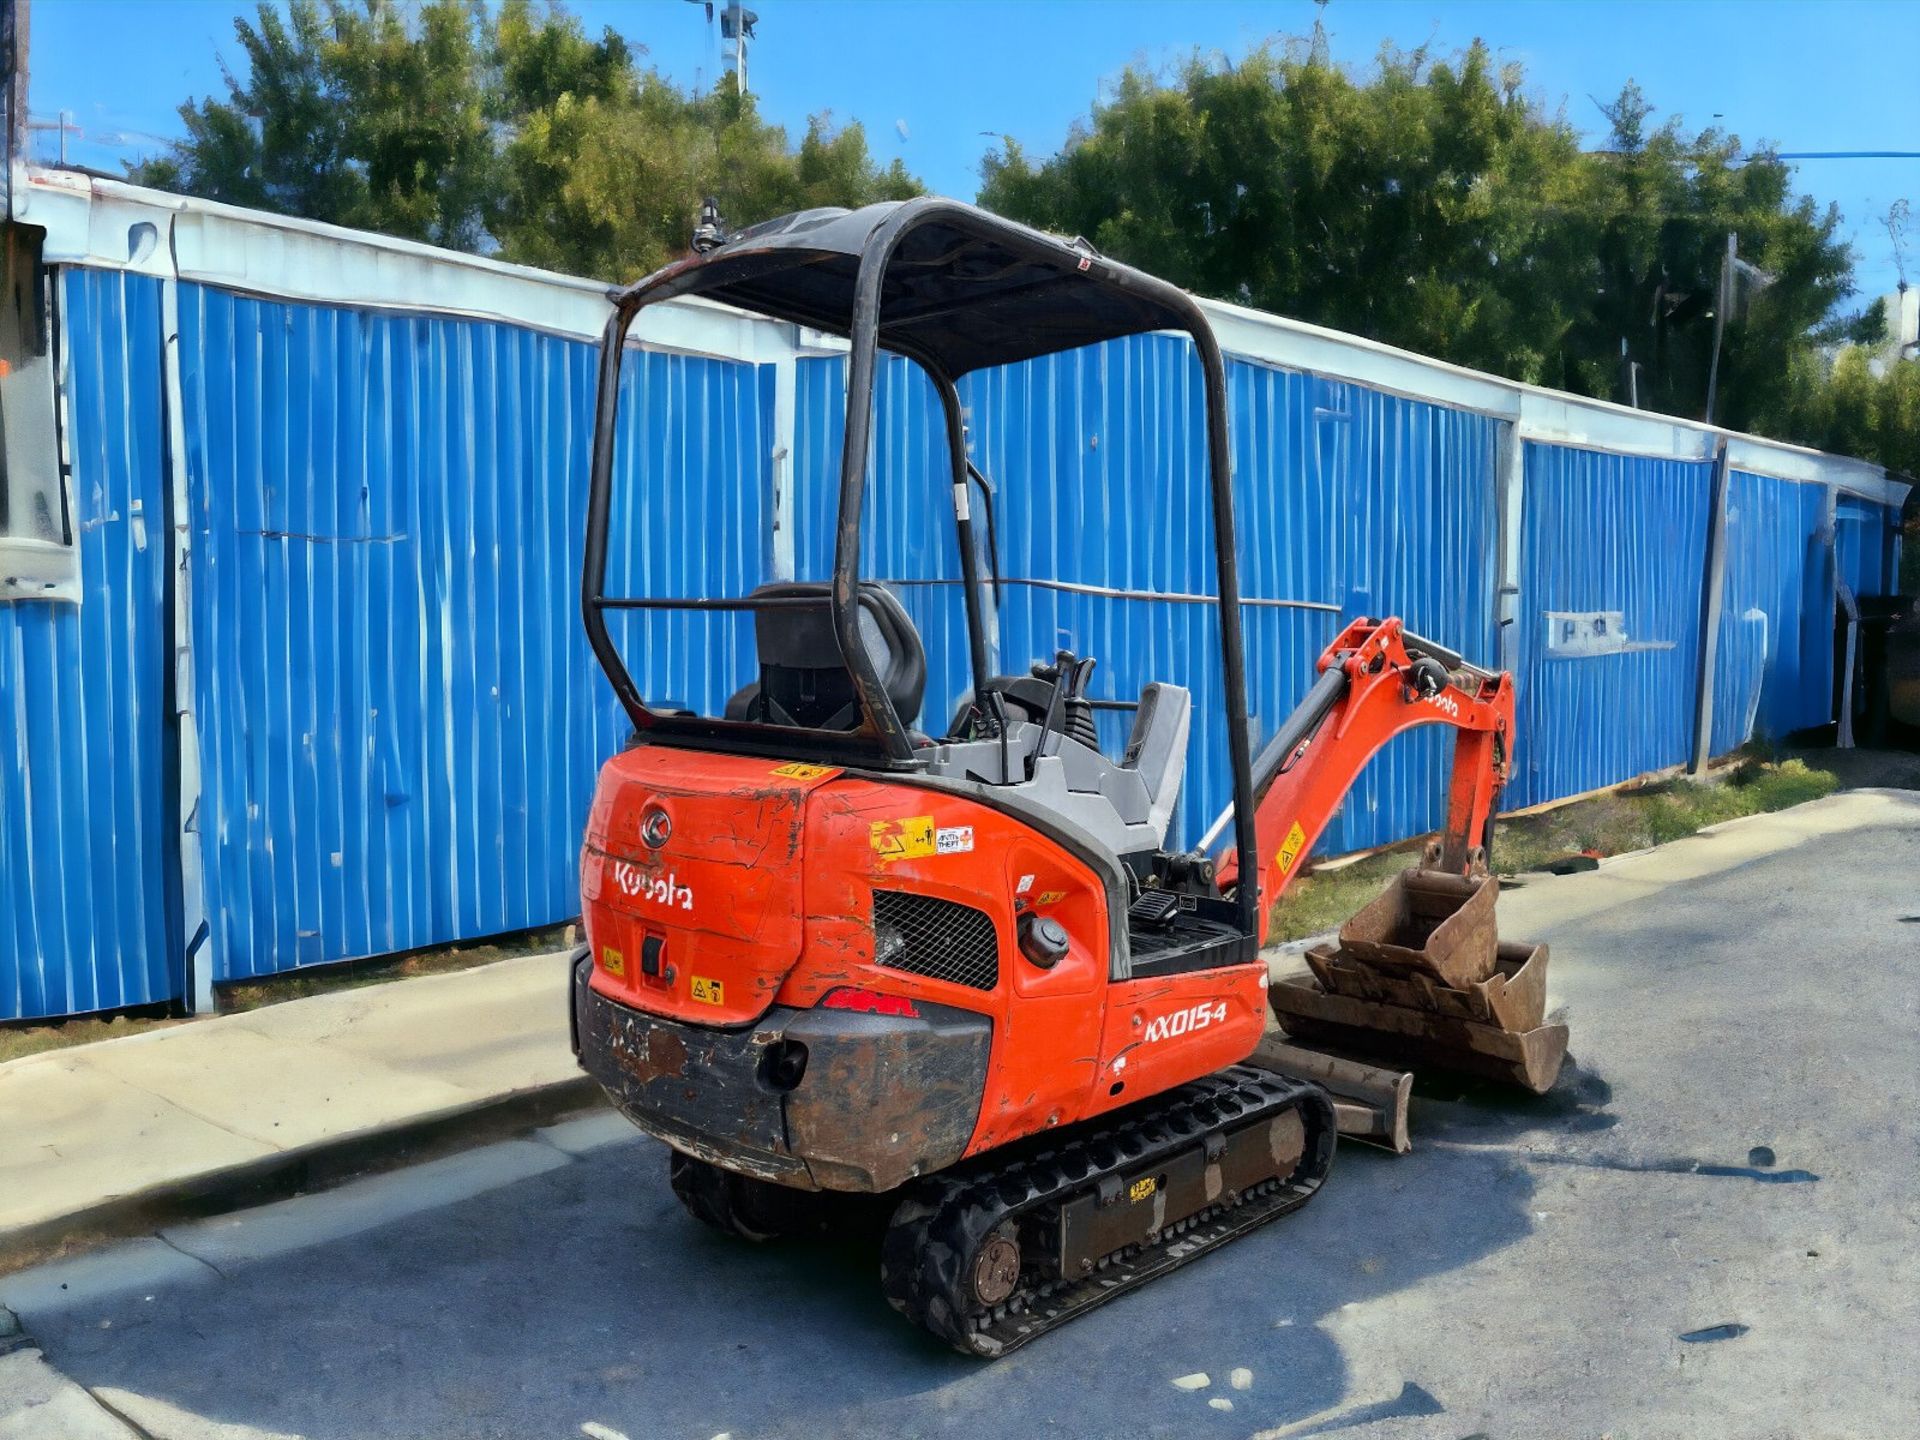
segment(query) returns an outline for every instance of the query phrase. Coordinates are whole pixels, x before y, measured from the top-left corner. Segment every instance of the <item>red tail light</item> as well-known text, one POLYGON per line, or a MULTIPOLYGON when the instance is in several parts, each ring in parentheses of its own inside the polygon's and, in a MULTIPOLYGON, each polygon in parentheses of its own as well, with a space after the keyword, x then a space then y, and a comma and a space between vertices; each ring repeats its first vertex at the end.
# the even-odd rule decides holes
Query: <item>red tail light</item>
POLYGON ((905 1018, 918 1018, 920 1013, 911 999, 863 988, 842 986, 829 991, 819 1002, 820 1008, 825 1008, 905 1018))

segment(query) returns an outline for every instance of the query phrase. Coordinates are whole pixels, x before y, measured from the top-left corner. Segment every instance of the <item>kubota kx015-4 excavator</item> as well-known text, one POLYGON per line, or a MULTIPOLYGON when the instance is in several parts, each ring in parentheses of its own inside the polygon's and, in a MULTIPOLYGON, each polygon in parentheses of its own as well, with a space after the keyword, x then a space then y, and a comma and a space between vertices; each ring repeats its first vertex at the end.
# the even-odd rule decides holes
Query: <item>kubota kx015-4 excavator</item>
POLYGON ((672 1187, 704 1222, 757 1239, 788 1229, 819 1191, 898 1194, 882 1255, 882 1284, 893 1306, 962 1351, 991 1356, 1306 1201, 1328 1173, 1336 1140, 1332 1103, 1317 1086, 1243 1065, 1264 1031, 1269 973, 1258 955, 1268 911, 1369 757, 1397 732, 1439 722, 1459 732, 1440 864, 1464 874, 1484 844, 1513 740, 1512 686, 1389 620, 1353 620, 1326 649, 1311 693, 1255 758, 1249 741, 1222 355, 1202 311, 1178 289, 1070 243, 951 201, 923 200, 793 215, 725 237, 619 293, 602 348, 583 583, 584 625, 636 735, 602 770, 582 850, 584 946, 572 968, 572 1036, 582 1063, 630 1118, 672 1147, 672 1187), (957 380, 973 371, 1153 330, 1188 334, 1204 380, 1207 479, 1217 579, 1212 596, 1181 597, 1216 609, 1232 804, 1201 851, 1167 846, 1188 749, 1190 693, 1169 683, 1147 684, 1122 754, 1101 752, 1086 687, 1092 660, 1061 651, 1026 675, 996 675, 988 661, 992 576, 984 576, 957 380), (846 420, 831 583, 766 583, 741 596, 659 597, 605 593, 623 355, 642 307, 676 296, 700 296, 847 338, 846 420), (944 731, 923 729, 923 644, 896 593, 860 575, 876 371, 883 351, 910 357, 930 376, 944 414, 952 544, 957 549, 972 692, 944 731), (607 625, 613 614, 672 609, 751 614, 758 668, 714 717, 643 696, 607 625))

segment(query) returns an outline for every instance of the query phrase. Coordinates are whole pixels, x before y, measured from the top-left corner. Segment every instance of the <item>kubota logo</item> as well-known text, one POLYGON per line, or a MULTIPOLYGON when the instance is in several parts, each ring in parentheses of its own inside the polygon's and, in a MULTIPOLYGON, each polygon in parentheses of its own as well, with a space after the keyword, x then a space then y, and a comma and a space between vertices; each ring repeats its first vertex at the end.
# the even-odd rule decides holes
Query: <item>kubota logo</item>
POLYGON ((1143 1043, 1152 1043, 1178 1037, 1226 1020, 1228 1012, 1227 1004, 1223 1002, 1203 1002, 1154 1018, 1147 1026, 1143 1036, 1143 1043))
POLYGON ((640 827, 640 838, 649 849, 658 849, 665 845, 672 833, 671 821, 664 810, 656 806, 648 810, 643 816, 640 827))
POLYGON ((625 896, 668 907, 691 911, 693 907, 693 893, 690 887, 678 883, 675 873, 640 868, 626 862, 618 862, 613 868, 613 880, 625 896))

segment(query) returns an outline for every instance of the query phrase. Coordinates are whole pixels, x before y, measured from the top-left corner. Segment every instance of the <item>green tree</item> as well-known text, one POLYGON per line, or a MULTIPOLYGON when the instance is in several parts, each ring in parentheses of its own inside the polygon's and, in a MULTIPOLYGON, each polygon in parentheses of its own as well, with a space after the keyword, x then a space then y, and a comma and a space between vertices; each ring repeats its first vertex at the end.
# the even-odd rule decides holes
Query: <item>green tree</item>
POLYGON ((414 7, 387 0, 291 0, 284 10, 260 0, 255 16, 234 21, 245 65, 224 71, 227 96, 190 101, 180 109, 187 135, 170 153, 129 170, 140 183, 501 256, 506 259, 616 279, 643 273, 684 249, 702 197, 716 194, 726 218, 737 226, 810 205, 853 205, 920 192, 900 163, 878 167, 857 124, 836 130, 825 115, 815 117, 797 148, 726 81, 706 95, 688 94, 636 61, 640 50, 610 28, 594 39, 563 7, 524 0, 428 0, 414 7))
POLYGON ((1641 402, 1675 414, 1702 415, 1712 360, 1712 337, 1729 234, 1736 238, 1739 259, 1770 276, 1764 287, 1737 279, 1723 338, 1716 420, 1744 430, 1776 424, 1793 384, 1794 365, 1825 345, 1866 334, 1876 317, 1843 315, 1840 308, 1852 292, 1851 255, 1838 236, 1840 213, 1793 194, 1786 166, 1763 157, 1746 159, 1738 138, 1713 129, 1688 136, 1676 119, 1649 131, 1651 108, 1631 82, 1607 112, 1612 126, 1609 148, 1581 160, 1598 172, 1596 261, 1598 270, 1592 307, 1570 335, 1569 359, 1584 372, 1582 389, 1607 395, 1607 377, 1618 373, 1620 341, 1645 365, 1641 402))
POLYGON ((493 229, 506 257, 548 267, 605 276, 646 272, 683 250, 701 198, 713 194, 728 222, 737 226, 799 209, 828 205, 852 206, 918 194, 922 188, 897 161, 884 170, 875 165, 858 124, 835 132, 825 116, 815 116, 797 150, 790 147, 785 129, 763 121, 750 97, 736 96, 729 80, 703 96, 689 96, 649 71, 632 91, 606 96, 569 92, 520 112, 504 154, 505 172, 493 229))
POLYGON ((1387 48, 1364 76, 1327 62, 1322 46, 1262 47, 1234 65, 1193 60, 1164 80, 1130 69, 1057 154, 1035 161, 1010 142, 983 160, 983 204, 1034 224, 1085 235, 1106 251, 1194 289, 1519 379, 1610 398, 1624 398, 1622 348, 1641 366, 1640 403, 1696 417, 1704 407, 1715 297, 1727 233, 1738 233, 1742 257, 1775 277, 1727 329, 1719 417, 1733 424, 1759 423, 1784 403, 1786 362, 1847 330, 1838 308, 1851 290, 1850 257, 1836 236, 1838 217, 1791 195, 1783 165, 1743 159, 1738 140, 1714 130, 1688 136, 1676 119, 1653 127, 1650 106, 1632 85, 1609 110, 1613 134, 1604 153, 1584 153, 1572 124, 1527 97, 1518 66, 1497 67, 1483 43, 1452 57, 1387 48))
POLYGON ((1797 357, 1786 378, 1784 392, 1766 418, 1775 429, 1792 431, 1800 440, 1824 450, 1861 457, 1907 475, 1920 475, 1920 364, 1907 360, 1890 360, 1875 369, 1869 348, 1852 346, 1841 349, 1831 362, 1819 355, 1797 357))
POLYGON ((243 71, 222 66, 229 97, 186 102, 180 110, 187 134, 171 155, 131 168, 135 180, 239 204, 462 247, 473 247, 483 234, 481 205, 491 185, 494 157, 486 110, 476 8, 465 0, 428 0, 407 18, 397 6, 373 0, 360 4, 292 0, 284 12, 262 2, 253 20, 236 17, 235 30, 245 62, 243 71))

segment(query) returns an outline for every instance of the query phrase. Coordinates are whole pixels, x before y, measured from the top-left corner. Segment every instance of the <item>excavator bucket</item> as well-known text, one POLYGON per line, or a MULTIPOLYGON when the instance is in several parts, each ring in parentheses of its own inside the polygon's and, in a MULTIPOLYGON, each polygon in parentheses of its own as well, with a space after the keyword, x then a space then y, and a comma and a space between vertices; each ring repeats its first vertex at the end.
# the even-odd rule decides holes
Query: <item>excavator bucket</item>
POLYGON ((1488 875, 1469 877, 1416 867, 1398 874, 1382 894, 1350 918, 1339 930, 1340 948, 1352 961, 1384 974, 1402 974, 1457 988, 1483 980, 1492 969, 1497 941, 1494 911, 1498 882, 1488 875))
POLYGON ((1463 1073, 1541 1093, 1552 1087, 1564 1059, 1568 1030, 1545 1022, 1547 945, 1499 942, 1493 917, 1498 881, 1483 872, 1464 877, 1418 867, 1396 877, 1385 893, 1353 916, 1340 931, 1337 945, 1312 948, 1305 955, 1311 975, 1280 980, 1269 988, 1270 1005, 1290 1043, 1306 1050, 1398 1069, 1423 1066, 1463 1073))

